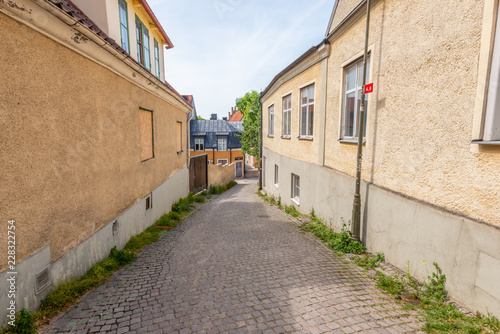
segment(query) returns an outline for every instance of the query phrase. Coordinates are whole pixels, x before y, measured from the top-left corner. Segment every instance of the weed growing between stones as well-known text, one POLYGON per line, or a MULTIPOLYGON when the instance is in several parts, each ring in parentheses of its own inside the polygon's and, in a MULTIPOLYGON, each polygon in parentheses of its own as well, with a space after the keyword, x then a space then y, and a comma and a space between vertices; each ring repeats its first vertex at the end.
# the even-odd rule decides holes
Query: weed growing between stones
POLYGON ((448 299, 447 292, 445 288, 446 278, 438 264, 433 263, 435 270, 427 279, 424 283, 420 283, 410 275, 409 270, 404 274, 399 274, 388 275, 379 271, 377 272, 376 281, 377 286, 385 292, 394 296, 395 298, 407 303, 407 308, 417 308, 425 319, 425 324, 423 330, 429 333, 500 333, 500 322, 497 318, 490 314, 484 315, 478 312, 474 315, 467 315, 462 312, 453 304, 448 299))
POLYGON ((366 254, 353 257, 353 260, 357 265, 366 269, 373 269, 379 266, 381 262, 385 261, 385 257, 383 253, 379 252, 377 252, 375 256, 371 256, 370 254, 366 254))

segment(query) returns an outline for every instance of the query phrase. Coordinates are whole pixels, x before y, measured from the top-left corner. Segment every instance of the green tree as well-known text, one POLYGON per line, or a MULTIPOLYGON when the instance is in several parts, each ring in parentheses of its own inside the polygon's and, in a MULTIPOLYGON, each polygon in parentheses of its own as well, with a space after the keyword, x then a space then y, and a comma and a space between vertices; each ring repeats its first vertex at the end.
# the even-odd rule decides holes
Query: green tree
POLYGON ((199 120, 206 120, 204 118, 198 115, 197 118, 199 120))
POLYGON ((260 126, 260 120, 261 108, 259 100, 260 96, 256 91, 252 91, 246 93, 243 97, 236 99, 236 106, 243 115, 243 123, 244 131, 239 136, 242 147, 243 154, 247 153, 259 159, 260 155, 260 138, 259 134, 260 126))

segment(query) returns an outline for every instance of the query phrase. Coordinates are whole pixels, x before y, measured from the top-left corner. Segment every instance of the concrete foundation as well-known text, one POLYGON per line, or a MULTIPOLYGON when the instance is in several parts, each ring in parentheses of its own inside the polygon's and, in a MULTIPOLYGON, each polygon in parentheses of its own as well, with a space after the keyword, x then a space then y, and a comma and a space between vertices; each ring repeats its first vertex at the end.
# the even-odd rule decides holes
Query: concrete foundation
MULTIPOLYGON (((438 263, 447 278, 446 287, 452 297, 458 300, 473 311, 488 312, 500 317, 500 286, 497 281, 500 276, 500 229, 489 225, 456 215, 426 203, 412 199, 372 184, 362 183, 362 240, 370 252, 383 252, 387 261, 404 270, 409 270, 412 275, 422 281, 434 271, 433 262, 438 263)), ((281 196, 282 205, 294 204, 302 213, 309 213, 313 207, 316 214, 337 230, 341 229, 343 221, 348 222, 351 218, 355 179, 332 169, 280 155, 264 147, 263 154, 266 160, 264 191, 277 197, 281 196), (291 200, 291 173, 300 176, 300 195, 299 204, 291 200), (278 165, 279 177, 277 186, 274 183, 274 165, 278 165)))

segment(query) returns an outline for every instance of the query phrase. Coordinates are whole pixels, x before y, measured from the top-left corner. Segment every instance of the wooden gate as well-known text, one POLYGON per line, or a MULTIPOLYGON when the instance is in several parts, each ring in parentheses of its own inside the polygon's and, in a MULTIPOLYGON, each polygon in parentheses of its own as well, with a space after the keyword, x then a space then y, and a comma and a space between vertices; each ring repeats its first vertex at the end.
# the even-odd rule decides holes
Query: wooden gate
POLYGON ((190 158, 189 181, 189 188, 190 192, 196 193, 202 190, 207 188, 208 180, 208 170, 207 165, 208 163, 206 154, 190 158))

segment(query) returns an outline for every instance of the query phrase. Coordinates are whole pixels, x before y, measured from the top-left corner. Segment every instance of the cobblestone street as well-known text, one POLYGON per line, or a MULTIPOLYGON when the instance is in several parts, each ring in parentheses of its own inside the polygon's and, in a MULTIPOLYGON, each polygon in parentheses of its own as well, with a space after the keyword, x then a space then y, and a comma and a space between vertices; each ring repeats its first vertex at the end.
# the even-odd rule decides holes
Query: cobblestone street
POLYGON ((145 249, 133 263, 115 273, 110 280, 90 293, 75 307, 44 329, 49 333, 93 333, 97 332, 116 333, 345 333, 361 332, 372 333, 417 333, 422 324, 416 317, 417 312, 405 310, 390 297, 380 292, 371 279, 360 269, 340 258, 309 235, 301 231, 284 212, 263 202, 256 194, 257 186, 255 180, 240 180, 238 185, 203 205, 179 226, 145 249))

